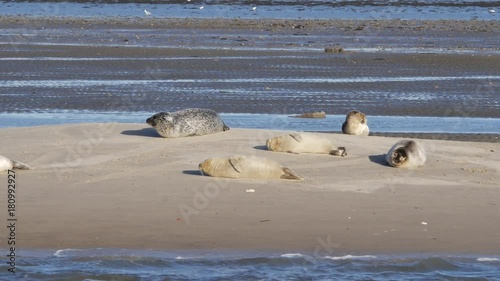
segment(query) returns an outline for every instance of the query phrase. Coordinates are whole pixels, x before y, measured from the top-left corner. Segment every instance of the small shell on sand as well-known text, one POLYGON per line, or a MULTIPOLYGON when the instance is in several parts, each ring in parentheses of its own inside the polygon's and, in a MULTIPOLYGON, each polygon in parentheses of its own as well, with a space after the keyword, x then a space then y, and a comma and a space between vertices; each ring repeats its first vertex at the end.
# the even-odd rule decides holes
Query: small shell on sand
POLYGON ((296 118, 326 118, 326 113, 323 111, 319 112, 313 112, 305 113, 297 115, 291 116, 289 117, 296 118))

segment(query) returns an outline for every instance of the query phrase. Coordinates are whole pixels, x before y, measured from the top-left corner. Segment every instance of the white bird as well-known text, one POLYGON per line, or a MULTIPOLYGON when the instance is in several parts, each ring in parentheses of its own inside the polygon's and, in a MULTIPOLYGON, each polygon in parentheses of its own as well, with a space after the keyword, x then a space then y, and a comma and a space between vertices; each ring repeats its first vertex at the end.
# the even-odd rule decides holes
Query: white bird
POLYGON ((256 11, 257 7, 252 7, 252 9, 251 7, 252 11, 256 11))
POLYGON ((495 9, 489 9, 489 11, 488 9, 489 13, 495 13, 496 12, 495 9))
POLYGON ((203 7, 205 6, 200 6, 199 8, 200 10, 205 8, 203 7))
POLYGON ((146 16, 147 16, 151 15, 151 11, 150 13, 147 9, 144 9, 144 12, 146 16))

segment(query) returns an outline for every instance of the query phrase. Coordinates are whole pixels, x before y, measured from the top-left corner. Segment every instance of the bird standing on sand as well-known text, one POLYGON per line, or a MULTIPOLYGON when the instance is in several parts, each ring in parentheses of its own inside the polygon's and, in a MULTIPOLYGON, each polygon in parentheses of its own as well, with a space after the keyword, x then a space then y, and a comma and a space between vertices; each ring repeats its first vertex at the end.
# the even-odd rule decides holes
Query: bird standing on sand
POLYGON ((150 13, 147 9, 144 9, 144 12, 146 16, 147 16, 151 15, 151 11, 150 13))

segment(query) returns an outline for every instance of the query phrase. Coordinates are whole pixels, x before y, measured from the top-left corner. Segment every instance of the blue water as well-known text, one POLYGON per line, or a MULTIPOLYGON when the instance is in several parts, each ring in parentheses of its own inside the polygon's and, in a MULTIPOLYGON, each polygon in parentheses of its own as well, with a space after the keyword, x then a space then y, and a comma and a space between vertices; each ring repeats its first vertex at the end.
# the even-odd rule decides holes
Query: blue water
POLYGON ((0 15, 68 16, 87 17, 106 17, 110 16, 129 17, 145 17, 144 8, 151 13, 148 17, 169 18, 185 18, 189 17, 206 18, 287 18, 328 19, 332 18, 349 19, 458 19, 467 20, 471 19, 490 20, 498 19, 496 13, 490 13, 490 9, 498 10, 500 6, 500 1, 458 0, 447 0, 441 1, 429 0, 383 1, 329 0, 304 1, 282 0, 253 1, 245 0, 225 1, 221 0, 133 1, 0 1, 0 15))
POLYGON ((0 279, 5 280, 146 280, 150 281, 163 280, 500 280, 500 256, 396 255, 336 255, 314 256, 296 253, 264 253, 242 252, 238 253, 202 251, 180 252, 148 251, 113 249, 68 249, 55 251, 19 251, 17 258, 16 274, 7 273, 8 266, 4 264, 0 265, 0 279))
MULTIPOLYGON (((476 118, 454 117, 425 117, 403 116, 369 116, 368 124, 372 132, 387 133, 391 132, 414 133, 481 133, 486 134, 491 133, 500 134, 500 118, 476 118)), ((151 112, 100 112, 92 111, 60 110, 60 111, 17 113, 0 113, 0 128, 66 124, 87 123, 91 122, 98 123, 107 122, 130 123, 142 123, 147 127, 145 120, 152 115, 151 112)), ((346 115, 329 115, 325 118, 320 119, 292 118, 288 115, 270 114, 245 114, 221 113, 221 117, 230 128, 268 129, 306 131, 340 131, 346 115)))

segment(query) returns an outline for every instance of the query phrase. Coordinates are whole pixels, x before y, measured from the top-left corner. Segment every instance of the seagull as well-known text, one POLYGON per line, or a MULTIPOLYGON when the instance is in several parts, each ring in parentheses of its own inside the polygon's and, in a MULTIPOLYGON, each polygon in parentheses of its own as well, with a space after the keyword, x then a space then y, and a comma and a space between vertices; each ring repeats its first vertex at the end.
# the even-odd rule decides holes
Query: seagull
POLYGON ((150 13, 147 9, 144 9, 144 12, 146 16, 147 16, 151 15, 151 11, 150 13))
POLYGON ((252 9, 251 7, 252 11, 256 11, 257 7, 252 7, 252 9))
POLYGON ((199 8, 200 10, 205 8, 203 7, 205 6, 200 6, 199 8))
POLYGON ((489 9, 489 11, 488 9, 489 13, 495 13, 496 12, 495 9, 489 9))

